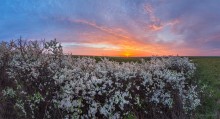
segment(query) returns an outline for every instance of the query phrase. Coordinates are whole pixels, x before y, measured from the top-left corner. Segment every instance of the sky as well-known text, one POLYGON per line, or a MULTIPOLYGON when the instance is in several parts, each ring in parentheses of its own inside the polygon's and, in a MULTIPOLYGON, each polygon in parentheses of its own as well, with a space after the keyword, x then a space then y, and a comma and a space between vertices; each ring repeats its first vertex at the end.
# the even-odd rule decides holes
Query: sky
POLYGON ((20 38, 31 40, 52 40, 56 38, 62 45, 65 53, 69 54, 78 55, 114 56, 162 56, 169 55, 192 56, 220 56, 220 0, 0 0, 0 42, 14 40, 20 38))

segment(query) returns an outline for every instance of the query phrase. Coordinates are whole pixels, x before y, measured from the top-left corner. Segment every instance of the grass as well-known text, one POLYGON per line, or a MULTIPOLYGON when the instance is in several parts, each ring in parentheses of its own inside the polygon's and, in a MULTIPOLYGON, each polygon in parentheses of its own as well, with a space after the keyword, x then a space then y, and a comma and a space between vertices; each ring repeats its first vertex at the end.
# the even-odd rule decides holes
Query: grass
MULTIPOLYGON (((196 114, 196 118, 203 119, 215 119, 217 115, 220 111, 220 57, 191 57, 191 58, 196 65, 197 69, 196 76, 197 79, 200 83, 200 85, 207 85, 207 87, 204 91, 203 95, 202 96, 202 106, 199 108, 198 109, 196 114)), ((219 116, 218 118, 220 118, 219 116)))

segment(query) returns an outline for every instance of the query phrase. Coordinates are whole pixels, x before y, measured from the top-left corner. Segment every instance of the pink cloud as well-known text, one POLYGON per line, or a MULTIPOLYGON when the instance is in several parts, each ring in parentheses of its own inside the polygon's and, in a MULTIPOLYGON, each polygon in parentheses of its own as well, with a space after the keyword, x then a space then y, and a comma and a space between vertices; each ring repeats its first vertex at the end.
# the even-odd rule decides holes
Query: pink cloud
MULTIPOLYGON (((128 54, 131 56, 142 56, 161 55, 174 55, 178 54, 173 50, 170 50, 170 46, 172 46, 175 44, 164 45, 166 44, 159 44, 153 41, 156 41, 156 37, 149 37, 147 41, 146 36, 143 40, 142 38, 144 37, 140 37, 136 35, 130 31, 123 29, 119 27, 111 27, 111 28, 104 26, 99 25, 94 22, 92 22, 81 19, 76 20, 68 19, 72 23, 74 23, 86 25, 99 30, 101 31, 94 31, 86 32, 78 34, 80 40, 78 40, 79 44, 80 45, 69 47, 63 47, 65 48, 65 52, 71 52, 74 54, 79 54, 84 55, 88 54, 93 55, 102 55, 104 54, 108 56, 125 56, 123 55, 128 54), (111 47, 106 48, 98 47, 101 46, 109 46, 111 47), (110 46, 114 46, 118 48, 116 49, 113 47, 110 46), (93 47, 93 46, 97 45, 97 47, 93 47)), ((150 28, 151 30, 158 31, 167 25, 167 26, 171 25, 175 25, 178 21, 169 21, 171 22, 167 22, 164 26, 151 25, 150 28)), ((140 36, 142 35, 144 34, 140 34, 140 36)))
POLYGON ((125 35, 123 34, 127 34, 127 35, 129 34, 125 31, 119 28, 113 29, 97 25, 95 22, 91 22, 84 20, 81 19, 77 20, 71 20, 76 23, 80 23, 91 26, 102 31, 113 35, 119 37, 126 38, 130 38, 125 35))

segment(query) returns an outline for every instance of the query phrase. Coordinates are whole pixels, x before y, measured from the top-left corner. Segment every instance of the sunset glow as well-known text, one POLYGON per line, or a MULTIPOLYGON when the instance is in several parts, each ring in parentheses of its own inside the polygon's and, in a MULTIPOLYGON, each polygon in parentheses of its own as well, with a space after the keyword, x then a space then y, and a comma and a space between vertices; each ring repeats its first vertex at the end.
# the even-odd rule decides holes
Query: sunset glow
POLYGON ((0 12, 1 16, 0 21, 0 41, 7 41, 21 37, 25 39, 34 40, 43 40, 41 39, 51 40, 55 38, 62 44, 65 53, 77 55, 116 56, 130 57, 137 56, 147 56, 158 55, 162 56, 166 55, 205 56, 216 56, 220 55, 220 25, 219 2, 218 0, 206 1, 198 1, 184 0, 180 1, 172 0, 161 0, 155 1, 137 0, 109 0, 105 1, 97 0, 72 0, 68 1, 56 0, 40 0, 36 1, 32 0, 2 0, 0 4, 0 12))

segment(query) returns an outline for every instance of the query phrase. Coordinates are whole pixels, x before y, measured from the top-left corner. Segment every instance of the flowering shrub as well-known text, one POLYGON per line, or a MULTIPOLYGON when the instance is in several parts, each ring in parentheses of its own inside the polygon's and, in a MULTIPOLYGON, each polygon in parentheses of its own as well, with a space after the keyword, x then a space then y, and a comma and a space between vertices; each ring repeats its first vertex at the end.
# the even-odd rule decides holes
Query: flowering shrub
POLYGON ((16 118, 123 118, 131 114, 138 118, 174 118, 190 116, 195 109, 200 103, 198 95, 198 90, 192 79, 195 69, 194 64, 190 62, 188 58, 174 57, 153 57, 148 61, 142 60, 140 64, 135 62, 123 63, 112 61, 105 58, 98 62, 94 59, 85 57, 81 58, 74 58, 69 55, 64 55, 60 44, 55 40, 44 43, 22 41, 20 40, 16 42, 6 43, 0 43, 0 52, 1 82, 3 99, 4 103, 13 100, 12 110, 16 110, 16 118))

